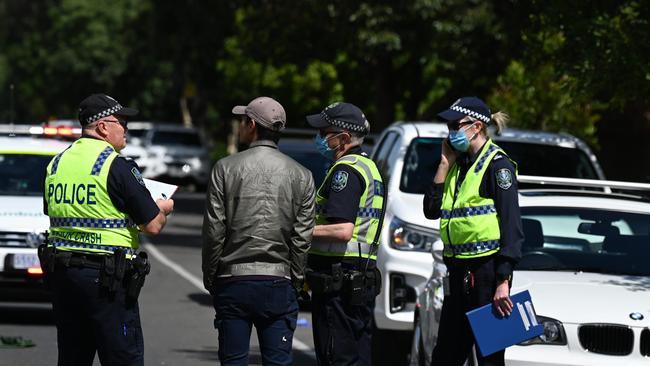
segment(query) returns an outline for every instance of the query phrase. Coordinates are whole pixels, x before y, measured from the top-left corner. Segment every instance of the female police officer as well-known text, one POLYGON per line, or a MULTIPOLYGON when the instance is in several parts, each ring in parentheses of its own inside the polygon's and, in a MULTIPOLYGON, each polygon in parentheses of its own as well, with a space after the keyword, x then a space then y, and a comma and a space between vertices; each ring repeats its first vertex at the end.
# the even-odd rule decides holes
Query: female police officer
MULTIPOLYGON (((476 97, 466 97, 458 100, 446 110, 437 115, 447 121, 450 133, 442 148, 441 160, 432 185, 424 197, 424 215, 430 219, 440 218, 440 231, 444 246, 444 258, 449 274, 449 287, 444 299, 437 343, 433 353, 433 365, 462 365, 470 353, 474 340, 465 312, 492 302, 497 312, 502 315, 509 315, 513 305, 509 296, 509 290, 513 267, 520 257, 523 238, 518 200, 515 163, 488 137, 487 127, 493 123, 500 132, 508 118, 503 112, 492 113, 485 103, 476 97)), ((504 350, 485 357, 478 355, 479 365, 504 365, 504 350)))

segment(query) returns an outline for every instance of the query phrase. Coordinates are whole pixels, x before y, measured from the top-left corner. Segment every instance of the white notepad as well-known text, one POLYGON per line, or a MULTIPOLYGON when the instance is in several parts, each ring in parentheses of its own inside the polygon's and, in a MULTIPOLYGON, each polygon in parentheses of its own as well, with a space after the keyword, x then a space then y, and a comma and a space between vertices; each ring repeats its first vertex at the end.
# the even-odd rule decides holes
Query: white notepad
POLYGON ((178 188, 178 186, 157 181, 149 179, 144 178, 143 180, 147 189, 150 191, 151 196, 154 200, 161 199, 167 199, 171 198, 178 188))

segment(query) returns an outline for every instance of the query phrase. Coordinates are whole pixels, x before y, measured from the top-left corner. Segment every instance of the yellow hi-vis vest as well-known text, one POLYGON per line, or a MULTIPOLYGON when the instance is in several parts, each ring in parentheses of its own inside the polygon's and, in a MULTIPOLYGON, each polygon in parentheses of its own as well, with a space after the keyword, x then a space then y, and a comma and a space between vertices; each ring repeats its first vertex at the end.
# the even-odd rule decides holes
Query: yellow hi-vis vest
MULTIPOLYGON (((349 202, 358 205, 357 216, 355 220, 352 238, 347 242, 331 243, 313 242, 309 254, 328 256, 360 257, 376 260, 377 248, 372 247, 376 235, 380 235, 381 229, 379 225, 382 214, 382 207, 385 194, 382 178, 374 162, 370 159, 361 155, 351 154, 338 159, 328 172, 316 195, 316 215, 315 220, 316 224, 328 224, 326 209, 327 198, 323 197, 323 189, 337 165, 344 164, 354 168, 363 177, 365 188, 358 202, 349 202)), ((379 237, 375 244, 379 245, 379 237)))
POLYGON ((110 144, 104 141, 91 138, 79 138, 68 149, 54 157, 47 167, 44 193, 50 219, 49 243, 58 250, 98 254, 111 253, 122 247, 130 255, 139 247, 138 230, 135 223, 124 213, 115 208, 109 196, 107 183, 109 170, 112 162, 118 155, 110 144))
POLYGON ((498 252, 500 248, 500 230, 494 199, 481 197, 479 192, 481 183, 488 166, 495 155, 499 152, 507 156, 504 151, 489 139, 483 147, 476 160, 468 170, 456 197, 456 189, 460 172, 458 164, 454 164, 445 179, 441 213, 440 228, 441 238, 444 244, 443 256, 465 259, 487 256, 498 252))

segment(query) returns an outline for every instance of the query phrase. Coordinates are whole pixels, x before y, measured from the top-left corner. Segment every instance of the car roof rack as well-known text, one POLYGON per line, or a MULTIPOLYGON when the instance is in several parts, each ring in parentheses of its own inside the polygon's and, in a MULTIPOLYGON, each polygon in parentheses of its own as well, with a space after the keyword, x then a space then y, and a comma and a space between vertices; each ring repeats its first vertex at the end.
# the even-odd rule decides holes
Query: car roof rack
POLYGON ((644 183, 617 181, 605 180, 585 179, 539 176, 519 175, 517 178, 520 183, 530 183, 542 185, 567 186, 601 188, 607 193, 612 193, 611 189, 632 190, 639 191, 650 191, 650 184, 644 183))

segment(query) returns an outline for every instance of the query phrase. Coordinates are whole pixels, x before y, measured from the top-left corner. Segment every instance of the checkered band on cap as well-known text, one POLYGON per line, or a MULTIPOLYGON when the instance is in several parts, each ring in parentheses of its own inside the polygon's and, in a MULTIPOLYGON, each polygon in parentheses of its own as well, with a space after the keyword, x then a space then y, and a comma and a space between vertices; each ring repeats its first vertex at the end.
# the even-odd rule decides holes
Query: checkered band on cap
POLYGON ((450 109, 460 113, 462 113, 471 117, 473 117, 482 121, 486 123, 489 123, 491 119, 489 116, 486 116, 466 108, 458 106, 459 105, 455 105, 451 107, 450 108, 450 109))
MULTIPOLYGON (((366 126, 360 126, 356 124, 349 122, 337 120, 330 117, 323 111, 322 110, 321 114, 328 122, 330 125, 334 126, 350 131, 362 133, 366 132, 366 126)), ((367 122, 366 120, 366 124, 367 126, 367 122)))
POLYGON ((119 103, 114 106, 89 117, 84 121, 87 124, 91 123, 102 118, 109 116, 123 109, 123 108, 119 103))

